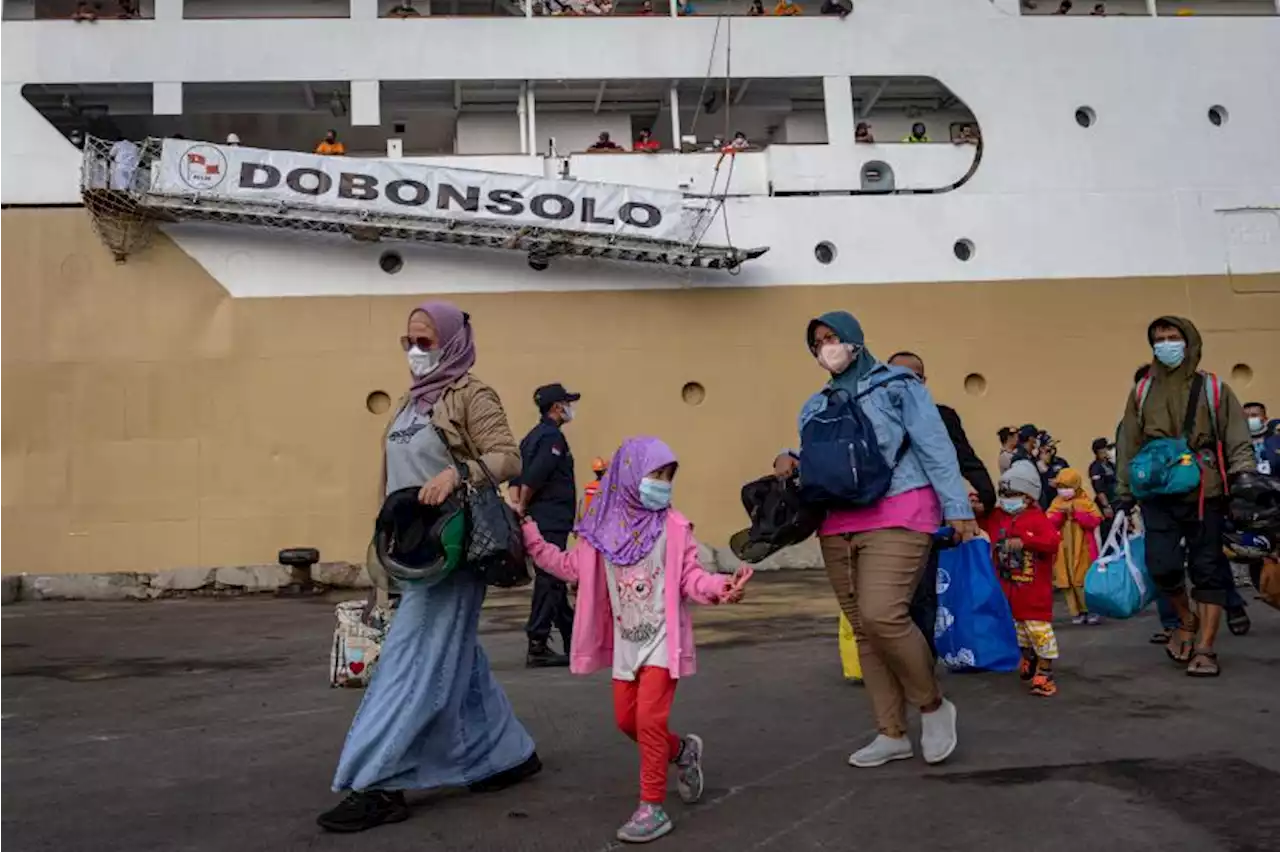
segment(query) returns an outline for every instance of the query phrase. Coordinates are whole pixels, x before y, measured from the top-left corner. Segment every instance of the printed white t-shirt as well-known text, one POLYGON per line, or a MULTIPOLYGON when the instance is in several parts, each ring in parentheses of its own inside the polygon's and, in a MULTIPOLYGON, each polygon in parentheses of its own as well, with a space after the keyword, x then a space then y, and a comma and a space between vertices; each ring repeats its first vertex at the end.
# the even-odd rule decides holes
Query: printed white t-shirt
POLYGON ((614 644, 612 677, 618 680, 633 681, 640 668, 645 665, 668 667, 666 615, 664 595, 666 535, 665 530, 658 538, 649 554, 632 566, 617 566, 605 559, 613 618, 614 644))

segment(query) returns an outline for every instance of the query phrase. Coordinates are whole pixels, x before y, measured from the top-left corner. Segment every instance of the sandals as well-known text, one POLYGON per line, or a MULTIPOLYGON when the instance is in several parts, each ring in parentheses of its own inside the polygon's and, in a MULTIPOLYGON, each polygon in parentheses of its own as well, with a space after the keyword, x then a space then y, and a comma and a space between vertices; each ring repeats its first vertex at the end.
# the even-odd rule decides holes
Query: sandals
POLYGON ((1217 661, 1217 653, 1211 649, 1197 648, 1193 652, 1186 670, 1186 674, 1191 677, 1199 677, 1203 678, 1218 677, 1220 673, 1220 667, 1217 661))
POLYGON ((1227 623, 1229 631, 1234 635, 1239 636, 1243 636, 1249 632, 1251 625, 1251 620, 1246 610, 1242 607, 1227 610, 1227 623))
POLYGON ((1175 628, 1169 628, 1163 627, 1150 636, 1149 642, 1154 645, 1167 645, 1173 634, 1175 628))
POLYGON ((1032 680, 1035 673, 1035 669, 1034 658, 1024 653, 1021 658, 1019 665, 1019 672, 1020 680, 1025 682, 1032 680))
POLYGON ((1035 675, 1031 682, 1030 691, 1030 695, 1041 697, 1052 697, 1058 692, 1056 683, 1052 675, 1047 675, 1042 673, 1035 675))
POLYGON ((1195 642, 1198 632, 1198 618, 1193 617, 1190 624, 1180 624, 1178 628, 1171 632, 1170 638, 1166 644, 1164 649, 1169 658, 1180 665, 1185 665, 1190 661, 1195 647, 1195 642), (1179 632, 1188 638, 1177 639, 1179 632), (1173 650, 1175 639, 1177 651, 1173 650))

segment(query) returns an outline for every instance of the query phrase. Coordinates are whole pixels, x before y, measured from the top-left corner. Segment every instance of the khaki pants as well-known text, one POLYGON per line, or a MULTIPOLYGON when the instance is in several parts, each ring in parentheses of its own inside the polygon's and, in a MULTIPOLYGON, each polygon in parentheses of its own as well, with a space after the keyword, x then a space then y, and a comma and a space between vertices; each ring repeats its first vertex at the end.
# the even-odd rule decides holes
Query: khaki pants
POLYGON ((931 537, 927 534, 901 529, 887 529, 868 532, 820 537, 825 567, 842 611, 853 626, 865 682, 880 733, 897 738, 906 736, 906 704, 919 707, 931 705, 941 695, 928 642, 909 616, 909 607, 930 553, 931 537))

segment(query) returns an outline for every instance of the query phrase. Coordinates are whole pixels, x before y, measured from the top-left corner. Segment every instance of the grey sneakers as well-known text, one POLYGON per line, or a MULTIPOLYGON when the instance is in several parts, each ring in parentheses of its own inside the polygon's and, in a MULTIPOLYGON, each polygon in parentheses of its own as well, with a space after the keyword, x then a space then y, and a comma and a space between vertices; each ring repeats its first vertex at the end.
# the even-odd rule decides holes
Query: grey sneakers
MULTIPOLYGON (((953 703, 944 698, 935 712, 921 714, 921 749, 926 763, 937 764, 946 760, 954 751, 958 743, 957 728, 957 710, 953 703)), ((892 761, 908 759, 914 757, 914 751, 909 737, 893 738, 879 733, 871 743, 855 752, 848 758, 849 765, 859 768, 871 768, 881 766, 892 761)))
POLYGON ((687 804, 695 803, 701 799, 704 787, 704 777, 702 765, 703 741, 696 735, 690 734, 685 737, 682 751, 677 761, 677 786, 682 801, 687 804))
POLYGON ((958 741, 957 728, 957 711, 955 705, 943 697, 940 708, 931 713, 921 713, 922 731, 921 746, 925 763, 938 764, 947 759, 955 749, 958 741))
POLYGON ((859 768, 871 768, 880 766, 895 760, 910 759, 915 753, 908 737, 892 738, 879 733, 871 743, 855 752, 850 757, 848 762, 852 766, 859 768))

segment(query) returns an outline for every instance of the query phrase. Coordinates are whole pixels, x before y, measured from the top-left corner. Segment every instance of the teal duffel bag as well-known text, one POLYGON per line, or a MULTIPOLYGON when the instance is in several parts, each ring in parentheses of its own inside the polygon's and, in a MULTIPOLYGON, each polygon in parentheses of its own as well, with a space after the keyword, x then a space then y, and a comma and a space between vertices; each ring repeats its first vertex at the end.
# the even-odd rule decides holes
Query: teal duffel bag
MULTIPOLYGON (((1193 431, 1196 413, 1206 381, 1206 375, 1198 371, 1192 382, 1181 436, 1154 439, 1142 446, 1129 464, 1130 488, 1137 501, 1153 497, 1181 495, 1197 491, 1201 485, 1201 469, 1195 452, 1190 448, 1189 438, 1193 431)), ((1211 430, 1215 438, 1217 434, 1216 414, 1221 392, 1216 376, 1208 376, 1212 391, 1209 403, 1211 430)), ((1150 377, 1143 379, 1135 389, 1139 419, 1150 388, 1150 377)))
POLYGON ((1130 463, 1130 487, 1135 499, 1142 500, 1155 496, 1187 494, 1198 489, 1201 481, 1200 467, 1185 437, 1156 439, 1143 446, 1130 463))

